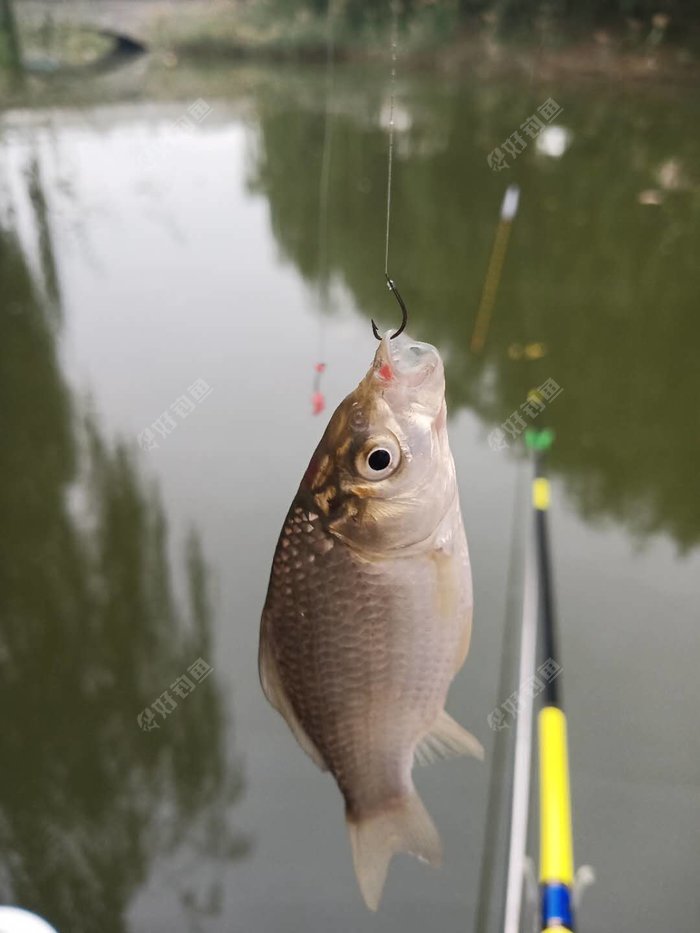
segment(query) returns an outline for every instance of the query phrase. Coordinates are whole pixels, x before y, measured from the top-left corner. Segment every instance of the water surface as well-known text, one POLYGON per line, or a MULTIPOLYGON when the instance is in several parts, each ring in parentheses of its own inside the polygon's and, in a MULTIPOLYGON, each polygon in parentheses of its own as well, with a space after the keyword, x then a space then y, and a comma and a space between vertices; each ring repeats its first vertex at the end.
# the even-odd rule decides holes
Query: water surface
POLYGON ((362 376, 375 349, 368 318, 390 327, 398 312, 383 283, 387 89, 383 74, 337 69, 327 121, 323 69, 210 69, 83 88, 80 107, 34 89, 29 107, 4 112, 0 126, 3 450, 0 501, 3 534, 0 823, 2 900, 35 909, 69 931, 276 931, 474 929, 482 851, 494 834, 485 819, 492 734, 486 716, 507 697, 497 694, 521 439, 492 433, 514 416, 554 426, 552 533, 571 750, 576 862, 594 864, 599 880, 583 900, 582 925, 588 930, 693 929, 700 903, 691 869, 698 857, 700 763, 696 746, 700 505, 697 495, 698 267, 700 133, 693 94, 612 87, 487 84, 415 75, 399 86, 391 269, 409 306, 412 336, 438 344, 446 359, 451 434, 474 570, 476 617, 471 654, 450 695, 449 710, 487 744, 487 763, 449 762, 418 772, 417 784, 444 837, 447 863, 438 874, 406 858, 394 862, 380 915, 369 919, 357 893, 337 790, 300 751, 259 690, 256 665, 258 623, 278 528, 330 410, 362 376), (504 189, 517 180, 523 194, 485 351, 477 358, 467 349, 504 189), (485 157, 552 95, 572 143, 561 158, 546 157, 532 142, 507 171, 492 172, 485 157), (201 657, 214 669, 148 731, 136 719, 201 657), (563 389, 536 420, 522 408, 530 389, 551 379, 563 389), (311 416, 315 364, 321 360, 327 412, 311 416), (212 109, 199 122, 187 116, 198 99, 212 109))

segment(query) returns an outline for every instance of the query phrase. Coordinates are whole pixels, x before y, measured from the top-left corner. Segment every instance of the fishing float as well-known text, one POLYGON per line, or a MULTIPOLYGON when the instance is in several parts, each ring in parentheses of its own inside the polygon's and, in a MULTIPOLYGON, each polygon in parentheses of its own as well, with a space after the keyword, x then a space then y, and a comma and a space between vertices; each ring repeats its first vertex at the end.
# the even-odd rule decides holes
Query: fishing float
POLYGON ((501 206, 500 217, 493 244, 485 278, 480 302, 469 347, 473 353, 478 354, 482 352, 487 337, 498 288, 501 278, 512 226, 518 210, 520 191, 518 184, 511 184, 506 189, 501 206))

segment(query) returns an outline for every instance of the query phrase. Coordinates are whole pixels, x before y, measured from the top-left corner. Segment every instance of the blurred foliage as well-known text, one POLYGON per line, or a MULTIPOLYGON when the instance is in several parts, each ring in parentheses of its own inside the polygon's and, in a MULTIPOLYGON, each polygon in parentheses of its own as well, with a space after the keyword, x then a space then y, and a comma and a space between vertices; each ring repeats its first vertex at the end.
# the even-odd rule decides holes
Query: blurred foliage
MULTIPOLYGON (((699 339, 697 246, 700 233, 700 141, 693 94, 640 95, 619 90, 556 92, 563 111, 556 122, 572 133, 572 146, 560 160, 539 153, 533 140, 508 170, 489 171, 486 157, 548 97, 546 91, 503 83, 480 88, 427 78, 402 80, 397 102, 390 271, 408 304, 411 334, 438 344, 447 356, 448 401, 452 410, 470 407, 493 429, 524 404, 530 389, 553 377, 565 390, 542 414, 557 430, 551 466, 563 476, 581 512, 590 519, 612 517, 625 523, 634 534, 669 533, 683 550, 700 542, 700 503, 694 493, 697 449, 695 400, 700 393, 700 370, 689 355, 699 339), (484 356, 471 356, 468 344, 505 186, 516 180, 523 192, 484 356), (542 345, 529 360, 522 347, 542 345)), ((345 81, 339 74, 331 101, 333 128, 326 245, 332 287, 348 289, 361 312, 386 327, 399 319, 397 307, 383 285, 387 139, 385 85, 370 77, 345 81)), ((269 198, 271 226, 284 254, 314 287, 319 279, 318 217, 319 179, 325 114, 313 80, 299 77, 258 92, 259 134, 249 186, 269 198)))
MULTIPOLYGON (((96 0, 83 4, 33 0, 32 4, 17 5, 18 30, 0 29, 0 69, 3 59, 3 39, 15 35, 16 62, 22 46, 24 69, 42 75, 112 68, 128 63, 135 49, 124 44, 130 36, 172 65, 182 58, 266 58, 316 61, 325 59, 331 35, 336 57, 363 59, 386 57, 389 50, 389 27, 393 0, 249 0, 240 3, 223 0, 167 0, 157 4, 136 0, 118 7, 96 0), (101 31, 107 21, 114 31, 110 39, 101 31)), ((528 68, 522 61, 528 51, 546 49, 555 57, 563 48, 579 50, 575 71, 586 73, 594 59, 597 69, 609 72, 618 58, 637 57, 643 66, 637 71, 648 79, 664 75, 697 71, 699 9, 695 0, 665 0, 660 4, 639 0, 498 0, 397 0, 400 53, 405 62, 449 68, 491 66, 528 68)), ((561 70, 572 70, 572 60, 554 61, 561 70)), ((0 0, 10 9, 12 0, 0 0)))
POLYGON ((136 718, 199 658, 213 661, 208 575, 196 533, 189 536, 182 579, 190 600, 185 613, 175 597, 169 561, 167 522, 155 487, 143 481, 129 447, 103 438, 95 416, 82 414, 65 381, 59 364, 60 294, 38 168, 33 162, 25 174, 36 230, 38 266, 32 269, 7 216, 0 230, 0 277, 6 297, 0 308, 0 389, 3 395, 2 432, 11 442, 0 445, 0 703, 4 712, 0 748, 0 901, 19 904, 51 919, 58 929, 79 933, 124 933, 129 902, 147 881, 156 860, 191 861, 186 872, 173 871, 173 886, 190 914, 219 910, 222 866, 245 853, 247 842, 231 825, 231 809, 244 791, 240 769, 229 748, 230 728, 215 675, 206 678, 152 731, 142 731, 136 718))
MULTIPOLYGON (((402 18, 430 15, 439 16, 454 15, 454 23, 479 17, 495 18, 506 29, 513 27, 525 28, 532 27, 537 19, 547 18, 563 32, 573 27, 618 23, 622 26, 631 19, 650 23, 653 16, 664 16, 677 25, 697 21, 699 10, 695 0, 607 0, 534 0, 396 0, 402 18)), ((329 8, 349 26, 357 28, 383 24, 389 17, 393 0, 270 0, 281 15, 297 14, 302 10, 314 15, 325 15, 329 8)))
POLYGON ((18 30, 14 11, 13 0, 0 0, 0 67, 15 71, 19 69, 21 55, 18 30))

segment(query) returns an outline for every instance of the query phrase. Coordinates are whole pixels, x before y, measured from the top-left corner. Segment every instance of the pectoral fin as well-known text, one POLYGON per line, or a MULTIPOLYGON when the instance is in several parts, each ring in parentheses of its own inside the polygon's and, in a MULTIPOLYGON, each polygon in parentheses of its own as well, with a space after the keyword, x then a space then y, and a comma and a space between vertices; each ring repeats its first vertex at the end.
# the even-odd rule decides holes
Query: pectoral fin
POLYGON ((431 729, 418 744, 415 751, 415 759, 420 765, 428 764, 438 759, 456 757, 464 755, 472 755, 480 760, 484 759, 484 751, 480 742, 470 733, 461 726, 442 709, 431 729))

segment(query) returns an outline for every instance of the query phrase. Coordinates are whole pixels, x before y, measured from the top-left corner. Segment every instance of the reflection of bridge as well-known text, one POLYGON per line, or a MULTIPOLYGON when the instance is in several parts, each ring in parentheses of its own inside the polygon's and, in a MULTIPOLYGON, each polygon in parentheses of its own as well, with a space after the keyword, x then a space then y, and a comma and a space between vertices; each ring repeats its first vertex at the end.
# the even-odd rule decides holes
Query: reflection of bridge
POLYGON ((87 62, 80 64, 62 64, 60 60, 49 58, 23 58, 22 63, 23 70, 39 74, 52 74, 58 72, 64 75, 106 72, 125 64, 137 56, 144 54, 148 50, 145 45, 125 35, 112 32, 108 30, 100 30, 95 33, 112 41, 112 45, 105 53, 87 62))
POLYGON ((89 70, 109 70, 146 51, 148 47, 147 41, 136 37, 147 32, 144 12, 152 13, 153 5, 149 2, 83 2, 56 4, 33 0, 23 3, 16 16, 12 16, 12 0, 2 0, 4 25, 8 33, 16 62, 21 62, 24 70, 40 73, 69 72, 89 70), (44 49, 40 49, 38 54, 22 50, 22 36, 26 33, 33 37, 39 37, 39 45, 48 44, 59 30, 63 34, 73 32, 91 33, 111 42, 105 52, 87 62, 71 64, 61 62, 60 58, 49 54, 43 55, 44 49), (19 29, 15 23, 19 19, 19 29))

